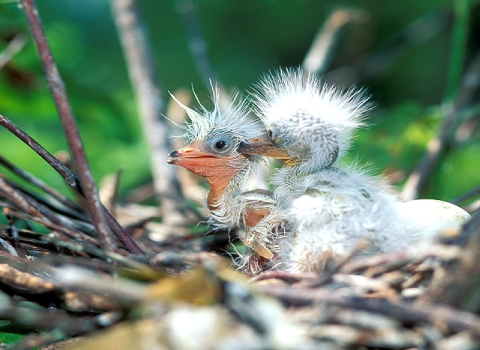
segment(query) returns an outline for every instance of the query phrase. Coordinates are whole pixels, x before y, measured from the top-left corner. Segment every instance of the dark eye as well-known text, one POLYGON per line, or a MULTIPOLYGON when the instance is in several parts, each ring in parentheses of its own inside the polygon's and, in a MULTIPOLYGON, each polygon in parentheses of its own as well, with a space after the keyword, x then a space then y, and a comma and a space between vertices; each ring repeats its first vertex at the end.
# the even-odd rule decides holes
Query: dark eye
POLYGON ((224 140, 220 140, 218 141, 214 144, 214 148, 220 151, 224 149, 227 145, 227 142, 224 140))
POLYGON ((276 126, 275 125, 271 125, 267 130, 267 135, 270 141, 275 144, 280 142, 280 139, 278 131, 276 126))
POLYGON ((213 130, 211 134, 206 137, 205 146, 212 152, 222 156, 230 155, 238 147, 239 141, 235 134, 229 130, 226 130, 219 128, 213 130))
POLYGON ((209 142, 210 146, 210 149, 214 152, 220 154, 225 154, 229 152, 232 147, 232 143, 228 138, 224 137, 218 137, 213 139, 209 142))

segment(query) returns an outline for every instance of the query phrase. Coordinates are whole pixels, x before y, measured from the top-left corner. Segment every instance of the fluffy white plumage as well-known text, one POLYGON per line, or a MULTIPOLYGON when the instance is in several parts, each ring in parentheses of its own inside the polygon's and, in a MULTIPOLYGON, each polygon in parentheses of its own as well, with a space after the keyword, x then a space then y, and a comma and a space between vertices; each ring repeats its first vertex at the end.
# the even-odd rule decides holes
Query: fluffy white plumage
POLYGON ((204 107, 199 100, 195 92, 193 92, 200 109, 196 111, 184 105, 171 93, 171 96, 187 114, 191 121, 184 124, 186 125, 175 124, 186 132, 178 137, 187 138, 190 142, 199 141, 204 141, 212 137, 212 134, 220 134, 220 132, 233 133, 236 143, 245 142, 261 133, 261 128, 258 122, 250 120, 248 117, 250 110, 247 100, 241 98, 237 91, 233 92, 228 99, 226 108, 222 108, 220 102, 220 89, 215 85, 211 85, 211 97, 213 104, 213 110, 209 110, 204 107))
POLYGON ((191 120, 183 125, 177 125, 186 131, 180 136, 190 140, 189 146, 170 154, 169 163, 183 166, 193 172, 208 179, 211 189, 206 201, 210 210, 209 223, 216 228, 230 228, 241 225, 248 207, 252 208, 263 205, 268 207, 271 203, 271 198, 255 193, 242 194, 246 179, 257 163, 261 163, 261 158, 243 155, 237 152, 239 144, 261 134, 262 130, 258 122, 251 121, 247 116, 250 112, 248 104, 235 93, 229 98, 226 109, 221 107, 219 89, 212 85, 211 90, 211 97, 214 105, 213 110, 208 110, 201 104, 196 96, 200 109, 196 111, 184 105, 172 95, 173 99, 185 110, 191 120))
MULTIPOLYGON (((347 151, 355 129, 362 125, 365 114, 373 107, 365 91, 352 89, 344 91, 330 85, 322 84, 313 74, 305 77, 301 70, 286 70, 268 76, 258 86, 255 96, 258 115, 264 124, 272 145, 285 151, 289 155, 277 157, 285 160, 285 166, 277 171, 272 181, 276 188, 274 193, 275 209, 247 234, 247 245, 259 241, 271 250, 275 257, 271 263, 280 269, 291 271, 318 271, 323 269, 328 262, 337 260, 349 254, 361 238, 371 240, 371 248, 366 254, 399 250, 436 235, 438 230, 426 229, 426 225, 418 222, 418 207, 406 205, 390 192, 379 187, 356 166, 345 167, 333 166, 347 151), (283 224, 284 235, 278 235, 278 227, 283 224)), ((457 226, 469 215, 463 212, 457 226)))
POLYGON ((310 173, 324 168, 334 163, 337 158, 341 158, 349 148, 354 130, 363 125, 364 116, 370 111, 373 106, 364 90, 352 88, 346 91, 332 85, 322 83, 313 75, 304 76, 301 71, 285 70, 273 75, 268 75, 258 86, 254 94, 257 113, 264 124, 269 129, 274 142, 276 138, 285 148, 292 158, 298 159, 301 163, 298 169, 304 173, 310 173))

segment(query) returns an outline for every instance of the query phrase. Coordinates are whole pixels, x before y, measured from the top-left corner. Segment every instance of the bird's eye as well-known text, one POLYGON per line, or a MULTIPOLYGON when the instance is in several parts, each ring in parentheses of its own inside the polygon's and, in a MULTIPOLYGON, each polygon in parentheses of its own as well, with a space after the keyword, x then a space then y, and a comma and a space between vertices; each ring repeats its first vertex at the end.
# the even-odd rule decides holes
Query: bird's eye
POLYGON ((224 137, 218 137, 211 139, 209 143, 209 148, 214 152, 218 154, 225 154, 229 152, 232 148, 232 143, 228 138, 224 137))
POLYGON ((267 130, 267 135, 269 139, 272 143, 279 143, 280 140, 278 131, 276 127, 277 126, 270 126, 267 130))
POLYGON ((220 140, 216 142, 214 146, 216 148, 214 149, 220 150, 224 149, 227 145, 227 142, 224 140, 220 140))
POLYGON ((222 156, 229 155, 237 149, 239 142, 238 137, 236 137, 236 134, 229 130, 226 130, 219 128, 213 130, 211 134, 206 137, 205 145, 207 149, 216 154, 222 156))

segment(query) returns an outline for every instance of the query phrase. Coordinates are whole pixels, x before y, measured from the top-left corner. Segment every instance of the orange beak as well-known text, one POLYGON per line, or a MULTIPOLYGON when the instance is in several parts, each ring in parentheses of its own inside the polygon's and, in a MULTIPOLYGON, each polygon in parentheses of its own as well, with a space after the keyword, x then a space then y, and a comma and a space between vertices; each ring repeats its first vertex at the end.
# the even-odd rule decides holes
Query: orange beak
POLYGON ((173 152, 168 157, 167 163, 181 166, 187 169, 193 173, 206 178, 210 185, 210 191, 206 202, 212 210, 216 207, 217 200, 221 197, 232 178, 242 170, 248 157, 237 153, 233 156, 221 156, 215 155, 205 148, 203 142, 195 142, 189 146, 173 152))
POLYGON ((268 136, 266 132, 260 136, 252 139, 247 143, 241 143, 237 151, 242 154, 257 155, 261 155, 277 159, 284 160, 286 165, 294 165, 300 162, 296 159, 289 155, 285 148, 272 142, 268 136))
MULTIPOLYGON (((221 156, 215 155, 205 148, 202 142, 197 142, 171 153, 167 159, 167 163, 181 166, 198 175, 212 180, 217 177, 228 177, 237 173, 242 169, 241 166, 235 166, 235 157, 230 156, 221 156)), ((246 156, 236 154, 241 158, 238 162, 245 160, 246 156)))

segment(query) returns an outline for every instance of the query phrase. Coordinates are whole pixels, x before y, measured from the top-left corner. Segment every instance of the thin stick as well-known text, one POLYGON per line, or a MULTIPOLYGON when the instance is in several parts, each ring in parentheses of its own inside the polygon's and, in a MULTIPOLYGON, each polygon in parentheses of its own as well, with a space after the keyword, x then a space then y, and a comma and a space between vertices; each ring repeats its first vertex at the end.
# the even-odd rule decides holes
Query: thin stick
POLYGON ((443 106, 444 114, 444 121, 440 133, 428 143, 427 151, 422 160, 406 181, 405 185, 400 196, 405 200, 409 200, 417 198, 419 193, 426 183, 443 152, 451 141, 451 136, 458 125, 458 121, 462 115, 462 111, 470 104, 480 86, 480 51, 478 51, 463 75, 462 83, 458 91, 455 101, 450 102, 450 94, 445 97, 446 101, 443 106))
POLYGON ((116 251, 116 246, 113 238, 107 227, 97 189, 87 160, 85 152, 78 129, 67 95, 65 87, 55 62, 48 43, 45 34, 36 5, 34 0, 20 0, 20 4, 29 24, 30 29, 39 53, 42 64, 45 71, 48 84, 57 108, 66 137, 71 150, 74 161, 79 171, 81 186, 85 195, 87 205, 102 246, 108 251, 116 251))
POLYGON ((151 163, 154 180, 154 186, 157 197, 161 204, 161 211, 164 224, 168 227, 183 224, 185 220, 183 214, 186 210, 177 177, 175 168, 166 164, 168 154, 173 150, 168 137, 168 125, 162 116, 165 109, 164 95, 157 74, 145 26, 142 20, 138 6, 134 0, 112 0, 112 9, 123 48, 131 80, 136 96, 138 107, 144 130, 150 145, 151 155, 151 163))
POLYGON ((15 174, 39 188, 56 199, 66 206, 77 210, 81 209, 79 205, 63 194, 49 186, 41 180, 37 178, 31 174, 19 168, 0 155, 0 163, 15 174))
POLYGON ((42 310, 26 308, 16 307, 7 304, 0 307, 0 316, 2 319, 15 321, 26 326, 32 326, 38 329, 44 330, 55 329, 63 332, 68 335, 77 335, 83 333, 90 332, 100 327, 100 322, 99 318, 93 318, 89 316, 79 317, 75 317, 69 316, 64 310, 42 310))
POLYGON ((210 80, 217 82, 217 85, 222 93, 225 91, 220 83, 218 78, 208 58, 207 49, 207 44, 201 33, 201 29, 195 9, 195 5, 193 1, 189 0, 182 0, 178 2, 178 11, 183 20, 189 46, 197 71, 201 77, 206 87, 210 87, 210 80))
POLYGON ((15 36, 10 42, 6 49, 0 54, 0 70, 14 57, 16 53, 17 53, 24 47, 27 42, 27 38, 25 34, 21 33, 15 36))
POLYGON ((340 8, 332 12, 317 33, 313 41, 309 50, 306 55, 302 64, 305 73, 316 73, 320 75, 324 74, 331 60, 332 55, 335 50, 342 29, 350 22, 360 22, 366 17, 359 11, 340 8))
MULTIPOLYGON (((64 179, 77 193, 83 197, 85 197, 79 183, 77 176, 35 140, 26 133, 7 118, 0 114, 0 125, 3 126, 26 144, 39 155, 55 170, 61 175, 64 179)), ((143 252, 118 222, 104 206, 103 209, 109 225, 121 242, 125 245, 128 250, 134 254, 144 254, 143 252)))
POLYGON ((8 130, 27 145, 40 156, 57 171, 72 188, 76 190, 79 194, 83 195, 83 193, 78 179, 76 175, 42 146, 35 140, 6 117, 0 114, 0 124, 8 130))
POLYGON ((469 7, 470 0, 454 0, 454 11, 455 17, 452 35, 452 41, 450 51, 450 62, 448 72, 448 79, 446 91, 444 99, 447 103, 456 99, 461 85, 462 76, 465 60, 468 33, 469 7))
POLYGON ((422 16, 411 22, 399 33, 391 37, 384 45, 367 57, 361 57, 350 65, 334 69, 325 74, 325 80, 330 81, 336 81, 341 80, 344 85, 354 84, 368 79, 378 75, 387 70, 396 62, 410 50, 420 46, 446 28, 450 22, 449 17, 439 12, 433 11, 422 16))
POLYGON ((458 197, 452 200, 451 203, 456 204, 458 204, 466 200, 476 196, 479 195, 480 195, 480 186, 477 187, 458 197))
POLYGON ((401 193, 401 198, 407 201, 418 197, 421 190, 425 186, 441 156, 450 138, 452 131, 458 112, 451 103, 443 106, 445 119, 440 132, 437 137, 429 141, 427 147, 427 151, 418 165, 408 178, 401 193))
POLYGON ((20 219, 24 220, 38 223, 48 228, 53 231, 57 231, 70 239, 74 238, 75 242, 79 242, 88 243, 94 246, 99 246, 98 240, 90 236, 85 233, 69 227, 54 223, 50 221, 45 217, 37 217, 15 211, 11 208, 8 207, 4 209, 5 214, 20 219))
POLYGON ((444 267, 445 272, 443 277, 435 280, 425 294, 418 300, 424 302, 433 302, 442 303, 461 308, 468 311, 477 312, 480 310, 480 296, 478 292, 480 285, 480 275, 478 267, 480 264, 480 214, 477 214, 464 224, 460 238, 459 243, 462 247, 462 254, 459 259, 451 261, 444 267))
POLYGON ((196 68, 196 70, 201 77, 204 84, 207 88, 211 88, 211 82, 214 81, 219 90, 219 100, 221 108, 226 108, 229 104, 229 95, 227 91, 215 71, 208 56, 208 45, 203 36, 194 1, 190 0, 180 0, 178 3, 177 9, 183 20, 188 42, 188 46, 196 68))
POLYGON ((393 317, 397 319, 409 322, 422 322, 429 323, 433 320, 443 323, 455 330, 468 330, 480 336, 480 319, 477 315, 445 306, 437 305, 429 303, 410 303, 398 301, 391 301, 338 296, 333 293, 329 290, 302 289, 293 287, 281 286, 266 286, 257 286, 257 288, 271 295, 275 296, 284 302, 291 305, 310 305, 316 302, 323 303, 361 310, 375 312, 393 317))

